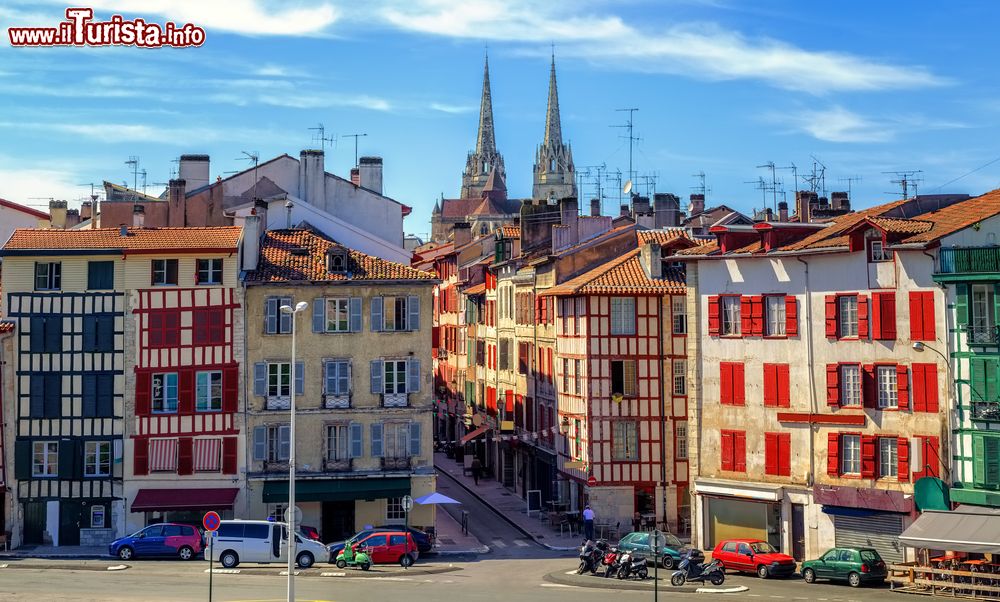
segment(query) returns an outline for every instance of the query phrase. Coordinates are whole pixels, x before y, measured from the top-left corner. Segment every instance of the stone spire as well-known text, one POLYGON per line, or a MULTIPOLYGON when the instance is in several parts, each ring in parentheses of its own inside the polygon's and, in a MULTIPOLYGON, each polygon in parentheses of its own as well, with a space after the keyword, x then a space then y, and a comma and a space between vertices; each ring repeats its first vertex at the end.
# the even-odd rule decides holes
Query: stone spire
POLYGON ((498 153, 496 148, 488 60, 488 55, 484 63, 483 85, 476 147, 474 152, 469 153, 462 179, 461 198, 479 198, 491 172, 496 170, 499 177, 505 178, 505 170, 502 156, 498 153))
POLYGON ((545 131, 543 146, 549 146, 562 145, 561 125, 560 118, 558 98, 556 74, 555 63, 553 53, 551 65, 545 131))
POLYGON ((544 140, 537 150, 533 174, 533 198, 538 199, 576 197, 575 168, 573 162, 571 147, 563 142, 562 136, 554 55, 553 53, 550 72, 544 140))
POLYGON ((496 154, 496 149, 494 131, 493 115, 489 74, 488 56, 486 56, 484 64, 483 86, 481 100, 480 114, 476 149, 476 153, 481 155, 486 154, 496 154))

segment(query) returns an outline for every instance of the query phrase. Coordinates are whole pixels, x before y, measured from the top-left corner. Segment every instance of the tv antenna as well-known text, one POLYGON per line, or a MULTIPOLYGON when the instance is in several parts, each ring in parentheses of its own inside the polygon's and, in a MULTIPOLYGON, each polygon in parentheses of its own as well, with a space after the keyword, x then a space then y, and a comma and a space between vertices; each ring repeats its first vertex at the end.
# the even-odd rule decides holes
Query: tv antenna
MULTIPOLYGON (((762 165, 757 165, 757 169, 766 168, 770 170, 771 178, 770 184, 768 185, 768 189, 771 193, 772 199, 772 208, 777 212, 777 201, 778 181, 776 178, 776 169, 778 169, 773 161, 769 161, 762 165)), ((766 206, 766 193, 765 195, 765 208, 766 206)))
MULTIPOLYGON (((793 174, 794 188, 796 193, 798 190, 798 173, 797 166, 792 162, 790 162, 790 165, 785 167, 778 167, 775 169, 784 170, 791 170, 793 174)), ((781 190, 782 194, 784 194, 784 190, 781 190)))
POLYGON ((605 175, 605 180, 608 182, 615 182, 618 192, 619 208, 621 204, 623 191, 624 189, 622 185, 622 173, 620 169, 616 169, 613 173, 610 172, 605 175))
POLYGON ((95 191, 95 187, 99 185, 93 182, 87 183, 79 184, 79 186, 90 186, 90 198, 92 202, 96 202, 99 196, 95 191))
POLYGON ((369 134, 365 133, 354 133, 352 134, 343 134, 340 136, 347 138, 354 138, 355 162, 354 167, 358 167, 358 141, 360 137, 365 137, 369 134))
MULTIPOLYGON (((140 172, 139 168, 140 160, 138 156, 129 156, 128 160, 124 163, 131 168, 131 172, 133 176, 133 184, 132 189, 133 191, 137 190, 138 184, 138 176, 140 172)), ((127 182, 126 185, 127 188, 127 182)))
POLYGON ((757 180, 745 181, 743 183, 753 184, 755 189, 762 191, 762 200, 766 208, 766 202, 767 194, 771 189, 770 185, 766 181, 762 176, 758 176, 757 180))
POLYGON ((253 187, 252 200, 257 201, 257 183, 258 185, 257 169, 259 161, 259 152, 255 151, 251 152, 245 151, 241 151, 243 156, 236 159, 239 160, 246 160, 252 162, 254 171, 253 180, 253 187))
POLYGON ((852 184, 856 182, 861 182, 863 177, 856 175, 855 176, 843 177, 838 179, 839 182, 846 182, 848 190, 848 198, 851 199, 852 197, 852 184))
POLYGON ((649 198, 651 198, 650 193, 652 190, 655 194, 656 187, 657 175, 655 174, 650 175, 646 174, 637 177, 642 180, 646 195, 649 198))
POLYGON ((147 170, 144 168, 139 171, 139 177, 140 175, 143 183, 142 186, 142 191, 143 195, 146 195, 147 187, 147 170))
POLYGON ((641 139, 633 135, 634 125, 634 112, 638 111, 638 108, 624 108, 615 110, 618 112, 628 112, 628 119, 627 123, 619 125, 612 125, 608 127, 628 129, 627 139, 629 140, 629 159, 628 182, 634 181, 633 160, 634 141, 635 142, 641 139))
MULTIPOLYGON (((918 183, 923 182, 922 178, 915 178, 916 175, 922 173, 922 170, 902 170, 900 171, 891 171, 881 172, 884 174, 895 175, 897 179, 891 180, 891 183, 901 186, 902 199, 910 198, 908 191, 912 185, 914 196, 918 195, 917 194, 918 183)), ((886 194, 895 194, 887 192, 886 194)))
POLYGON ((336 134, 328 138, 325 134, 325 127, 323 123, 318 123, 316 127, 310 127, 309 130, 317 132, 313 137, 313 141, 318 143, 321 149, 327 146, 335 146, 337 142, 336 134))
POLYGON ((821 196, 826 196, 825 172, 827 168, 820 160, 813 155, 809 155, 813 160, 813 165, 811 174, 802 178, 809 184, 811 192, 821 193, 821 196))
POLYGON ((705 196, 711 191, 711 187, 707 187, 707 182, 706 175, 704 171, 700 171, 692 176, 698 179, 698 185, 690 188, 698 194, 705 196))

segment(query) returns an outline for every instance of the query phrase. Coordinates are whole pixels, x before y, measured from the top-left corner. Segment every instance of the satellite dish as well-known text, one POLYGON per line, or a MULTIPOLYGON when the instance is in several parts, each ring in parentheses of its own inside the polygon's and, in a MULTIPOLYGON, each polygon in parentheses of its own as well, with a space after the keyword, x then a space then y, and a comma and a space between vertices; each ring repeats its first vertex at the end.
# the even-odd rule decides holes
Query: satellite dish
POLYGON ((633 184, 631 180, 628 180, 624 185, 623 190, 623 194, 628 194, 632 191, 633 184))

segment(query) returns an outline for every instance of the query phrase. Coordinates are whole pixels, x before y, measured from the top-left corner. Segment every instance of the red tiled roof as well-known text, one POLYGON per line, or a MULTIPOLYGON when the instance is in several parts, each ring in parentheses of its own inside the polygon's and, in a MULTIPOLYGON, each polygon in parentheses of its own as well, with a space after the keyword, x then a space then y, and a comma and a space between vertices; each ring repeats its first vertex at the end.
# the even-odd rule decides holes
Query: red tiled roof
POLYGON ((506 238, 520 238, 520 226, 510 225, 502 225, 499 229, 502 236, 506 238))
POLYGON ((662 279, 650 279, 640 264, 640 249, 634 249, 626 254, 563 283, 550 288, 541 294, 549 296, 560 296, 582 294, 616 294, 639 293, 665 294, 670 293, 684 293, 686 289, 684 275, 680 270, 672 269, 665 270, 662 279))
POLYGON ((840 216, 832 219, 828 226, 798 241, 784 246, 781 250, 789 251, 811 249, 818 249, 842 246, 847 246, 848 242, 847 237, 842 234, 866 218, 879 216, 909 201, 902 199, 840 216))
POLYGON ((467 295, 475 295, 484 293, 486 289, 486 283, 479 283, 481 284, 474 285, 464 289, 462 289, 462 292, 467 295))
POLYGON ((0 321, 0 333, 6 333, 13 332, 15 328, 15 323, 10 321, 0 321))
POLYGON ((676 255, 687 256, 702 256, 711 254, 719 250, 719 246, 717 240, 712 240, 698 246, 678 251, 676 255))
POLYGON ((933 225, 931 222, 920 219, 911 219, 876 217, 869 217, 867 221, 877 226, 885 232, 901 234, 916 234, 929 231, 933 225))
POLYGON ((33 208, 0 198, 0 206, 23 212, 37 218, 46 220, 50 219, 49 214, 42 211, 37 210, 33 208))
POLYGON ((454 244, 449 242, 414 255, 413 260, 414 263, 432 261, 438 257, 447 254, 454 250, 454 244))
POLYGON ((224 226, 220 227, 147 228, 127 228, 128 236, 122 236, 119 228, 108 228, 73 230, 17 228, 5 246, 3 250, 77 250, 100 249, 121 250, 125 252, 148 252, 217 249, 233 250, 237 248, 242 231, 240 226, 224 226))
POLYGON ((263 238, 258 268, 247 273, 246 280, 252 282, 388 280, 436 280, 434 274, 343 247, 337 243, 312 231, 303 229, 269 230, 263 238), (343 248, 348 254, 344 273, 330 273, 327 269, 327 252, 335 248, 343 248))
POLYGON ((970 226, 980 221, 1000 214, 1000 189, 996 189, 980 196, 956 203, 936 211, 919 216, 920 220, 930 222, 931 228, 902 240, 901 243, 922 243, 934 241, 970 226))
POLYGON ((652 242, 660 244, 664 244, 681 237, 687 237, 687 233, 685 229, 681 228, 664 228, 666 229, 646 230, 636 230, 637 238, 640 245, 652 242))

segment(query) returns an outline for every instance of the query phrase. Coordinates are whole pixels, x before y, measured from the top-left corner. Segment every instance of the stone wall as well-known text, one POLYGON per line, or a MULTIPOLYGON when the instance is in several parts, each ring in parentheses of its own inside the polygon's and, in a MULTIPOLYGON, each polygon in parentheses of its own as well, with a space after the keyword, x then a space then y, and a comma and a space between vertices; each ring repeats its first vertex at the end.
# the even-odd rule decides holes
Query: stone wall
POLYGON ((92 528, 80 528, 80 546, 105 546, 115 539, 116 535, 115 529, 111 528, 98 529, 92 528))

